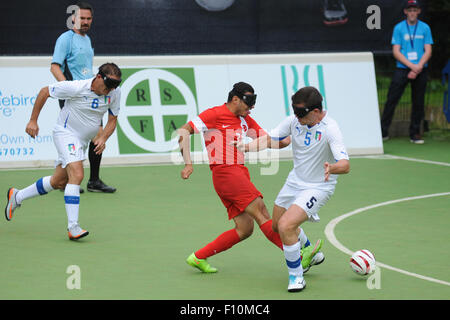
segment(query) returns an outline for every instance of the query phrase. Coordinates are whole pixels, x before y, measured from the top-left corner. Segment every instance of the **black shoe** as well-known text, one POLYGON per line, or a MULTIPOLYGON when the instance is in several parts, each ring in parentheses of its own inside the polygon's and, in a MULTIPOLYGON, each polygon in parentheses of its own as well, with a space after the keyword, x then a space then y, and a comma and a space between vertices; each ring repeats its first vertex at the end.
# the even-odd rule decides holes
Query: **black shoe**
POLYGON ((87 184, 87 190, 90 192, 97 192, 110 193, 114 193, 116 190, 116 188, 109 186, 108 186, 105 184, 99 178, 98 180, 92 181, 89 180, 87 184))
POLYGON ((418 144, 424 144, 424 141, 421 135, 417 134, 413 135, 410 139, 411 143, 418 144))

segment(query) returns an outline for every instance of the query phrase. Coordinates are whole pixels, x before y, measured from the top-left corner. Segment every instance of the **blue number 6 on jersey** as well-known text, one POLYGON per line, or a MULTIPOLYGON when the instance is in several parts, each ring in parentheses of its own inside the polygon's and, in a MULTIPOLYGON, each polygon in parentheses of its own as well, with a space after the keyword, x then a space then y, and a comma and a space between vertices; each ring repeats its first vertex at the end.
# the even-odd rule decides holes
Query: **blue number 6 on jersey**
POLYGON ((92 102, 92 105, 91 106, 93 109, 97 109, 99 106, 99 100, 96 98, 94 98, 92 102))

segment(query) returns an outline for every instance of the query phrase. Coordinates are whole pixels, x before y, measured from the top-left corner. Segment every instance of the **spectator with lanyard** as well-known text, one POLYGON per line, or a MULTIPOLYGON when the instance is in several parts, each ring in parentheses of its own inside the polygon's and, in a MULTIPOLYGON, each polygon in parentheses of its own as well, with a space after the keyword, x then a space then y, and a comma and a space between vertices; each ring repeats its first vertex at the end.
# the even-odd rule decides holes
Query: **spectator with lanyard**
POLYGON ((424 22, 418 19, 421 10, 416 0, 408 0, 404 12, 407 18, 396 25, 394 29, 392 38, 393 52, 394 57, 397 61, 397 67, 394 73, 389 89, 387 99, 381 119, 381 124, 383 140, 389 140, 388 130, 391 124, 395 109, 408 83, 411 82, 412 105, 411 117, 409 129, 410 141, 416 144, 423 144, 424 141, 420 133, 421 123, 424 117, 424 99, 427 82, 427 65, 432 53, 432 46, 433 42, 430 27, 424 22))

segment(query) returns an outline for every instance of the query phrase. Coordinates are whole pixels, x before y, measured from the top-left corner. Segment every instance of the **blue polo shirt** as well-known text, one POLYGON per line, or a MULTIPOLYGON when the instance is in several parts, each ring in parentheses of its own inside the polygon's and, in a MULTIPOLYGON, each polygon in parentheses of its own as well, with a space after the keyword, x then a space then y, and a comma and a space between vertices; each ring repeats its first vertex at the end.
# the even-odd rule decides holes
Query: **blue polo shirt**
POLYGON ((85 80, 93 77, 93 63, 94 51, 91 44, 91 41, 88 35, 80 35, 71 30, 61 34, 57 40, 55 45, 52 63, 56 63, 60 65, 63 72, 65 71, 64 60, 67 59, 67 65, 73 77, 73 80, 85 80))
MULTIPOLYGON (((394 45, 400 45, 400 52, 410 61, 415 64, 419 62, 425 51, 424 48, 425 44, 433 44, 433 41, 430 27, 425 22, 418 20, 415 25, 408 25, 407 20, 403 20, 394 27, 394 29, 391 44, 394 45)), ((407 68, 405 65, 397 61, 397 68, 407 68)), ((428 65, 426 63, 425 67, 428 65)))

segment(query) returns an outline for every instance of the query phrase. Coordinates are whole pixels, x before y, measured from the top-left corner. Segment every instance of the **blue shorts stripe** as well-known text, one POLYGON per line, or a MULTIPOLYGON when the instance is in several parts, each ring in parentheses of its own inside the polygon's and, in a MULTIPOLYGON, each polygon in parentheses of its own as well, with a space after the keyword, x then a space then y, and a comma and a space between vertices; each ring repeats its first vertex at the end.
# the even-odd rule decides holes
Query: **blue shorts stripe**
POLYGON ((64 128, 68 127, 67 126, 68 119, 70 115, 70 112, 67 116, 67 117, 64 123, 64 128))
POLYGON ((38 192, 40 195, 44 195, 47 194, 47 193, 44 188, 43 185, 43 178, 40 178, 36 183, 36 185, 38 192))
POLYGON ((298 268, 300 266, 301 262, 301 258, 300 258, 296 261, 288 261, 286 258, 286 263, 288 267, 294 269, 294 268, 298 268))
POLYGON ((79 204, 80 200, 80 197, 78 196, 64 196, 65 203, 68 204, 79 204))

